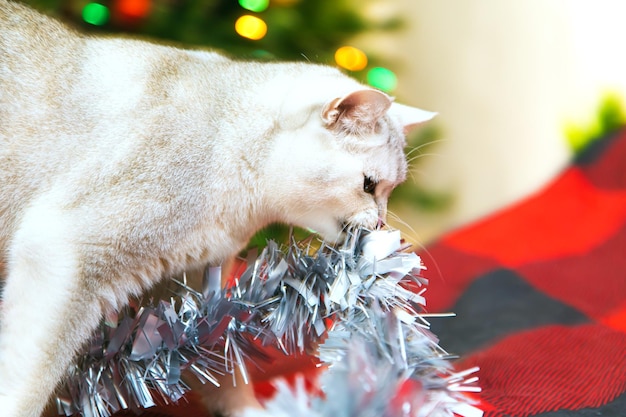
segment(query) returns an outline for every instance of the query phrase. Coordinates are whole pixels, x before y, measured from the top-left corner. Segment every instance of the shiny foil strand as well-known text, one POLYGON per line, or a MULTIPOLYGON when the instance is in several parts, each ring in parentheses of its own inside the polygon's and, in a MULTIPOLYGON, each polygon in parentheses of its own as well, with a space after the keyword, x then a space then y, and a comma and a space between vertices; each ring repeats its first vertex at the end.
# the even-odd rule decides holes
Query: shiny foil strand
POLYGON ((187 287, 184 274, 181 281, 174 281, 177 293, 170 300, 123 311, 119 320, 105 320, 88 346, 69 370, 57 398, 58 414, 69 416, 76 413, 91 417, 108 417, 122 409, 140 409, 179 401, 189 389, 180 378, 183 372, 188 371, 204 383, 218 385, 216 376, 229 374, 237 367, 246 378, 245 359, 266 359, 253 341, 278 347, 287 354, 314 350, 325 367, 320 376, 322 396, 304 392, 303 384, 292 387, 280 382, 277 395, 267 403, 268 410, 278 416, 339 416, 428 417, 452 416, 453 412, 466 417, 475 417, 482 414, 463 393, 479 391, 473 369, 459 373, 452 369, 449 354, 438 345, 437 339, 429 330, 423 294, 428 281, 420 275, 423 268, 419 256, 408 251, 396 230, 352 230, 338 247, 323 243, 313 250, 311 237, 300 243, 292 239, 286 248, 270 240, 260 254, 250 251, 247 266, 230 287, 220 289, 221 271, 217 268, 207 268, 204 285, 201 291, 187 287))

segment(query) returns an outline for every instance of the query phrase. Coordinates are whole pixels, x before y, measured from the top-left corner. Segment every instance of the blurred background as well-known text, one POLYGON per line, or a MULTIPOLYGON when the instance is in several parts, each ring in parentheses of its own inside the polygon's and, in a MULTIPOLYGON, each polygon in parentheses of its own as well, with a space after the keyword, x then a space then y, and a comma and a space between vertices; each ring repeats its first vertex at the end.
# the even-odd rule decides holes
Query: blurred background
POLYGON ((488 215, 535 192, 556 176, 581 149, 597 138, 626 123, 623 99, 626 95, 626 57, 623 46, 626 36, 626 4, 621 0, 527 0, 523 2, 490 0, 181 0, 27 0, 30 4, 85 31, 97 33, 122 33, 220 50, 236 57, 259 60, 305 60, 338 66, 353 76, 396 97, 400 102, 439 112, 437 119, 410 135, 408 152, 412 161, 410 179, 392 196, 393 225, 402 228, 407 238, 424 245, 449 230, 488 215))

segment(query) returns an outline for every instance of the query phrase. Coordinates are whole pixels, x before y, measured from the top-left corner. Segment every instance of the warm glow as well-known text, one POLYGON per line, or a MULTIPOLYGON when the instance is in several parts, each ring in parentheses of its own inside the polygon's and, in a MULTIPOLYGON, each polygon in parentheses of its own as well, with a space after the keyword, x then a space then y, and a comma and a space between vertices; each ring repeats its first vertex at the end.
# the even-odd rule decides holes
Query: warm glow
POLYGON ((151 0, 117 0, 114 9, 118 12, 125 17, 138 19, 146 17, 150 11, 151 7, 151 0))
POLYGON ((343 46, 336 51, 335 56, 335 60, 338 65, 342 67, 351 71, 358 71, 364 69, 367 65, 368 62, 366 54, 362 51, 354 47, 348 46, 343 46))
POLYGON ((267 26, 265 22, 261 19, 257 17, 250 15, 245 15, 238 18, 235 24, 235 29, 238 34, 243 37, 254 40, 258 40, 263 38, 267 32, 267 26))

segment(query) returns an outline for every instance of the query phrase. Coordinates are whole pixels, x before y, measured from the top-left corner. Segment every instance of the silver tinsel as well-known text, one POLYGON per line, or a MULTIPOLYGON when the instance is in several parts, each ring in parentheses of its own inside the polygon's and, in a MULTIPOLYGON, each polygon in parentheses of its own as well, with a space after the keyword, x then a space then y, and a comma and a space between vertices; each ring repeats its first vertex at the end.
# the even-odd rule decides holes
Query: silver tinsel
POLYGON ((429 330, 423 294, 427 281, 420 275, 423 268, 419 257, 402 246, 400 232, 385 230, 370 231, 358 230, 350 233, 342 245, 311 248, 310 242, 292 242, 284 249, 271 240, 258 257, 250 256, 245 270, 229 288, 221 289, 219 268, 208 268, 201 293, 179 281, 177 295, 170 300, 128 311, 116 322, 105 321, 87 348, 71 368, 57 398, 59 414, 68 416, 78 412, 87 417, 107 417, 122 409, 140 409, 179 401, 188 389, 180 377, 184 371, 190 372, 203 382, 218 384, 216 376, 232 373, 236 366, 247 379, 244 358, 263 358, 254 340, 277 346, 287 354, 304 351, 317 345, 324 335, 325 340, 316 350, 325 367, 320 380, 323 396, 308 394, 300 385, 293 388, 279 381, 277 394, 266 406, 273 415, 338 417, 346 416, 399 417, 452 416, 453 412, 468 417, 482 415, 462 393, 480 390, 474 384, 478 378, 470 376, 476 369, 456 373, 449 364, 450 355, 438 346, 437 339, 429 330))

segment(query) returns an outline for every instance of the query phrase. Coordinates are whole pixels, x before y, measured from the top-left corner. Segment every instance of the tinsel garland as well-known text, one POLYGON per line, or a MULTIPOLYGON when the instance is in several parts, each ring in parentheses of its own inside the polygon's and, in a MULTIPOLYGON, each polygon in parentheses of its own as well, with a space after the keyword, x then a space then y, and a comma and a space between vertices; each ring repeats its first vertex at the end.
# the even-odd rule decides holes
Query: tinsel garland
POLYGON ((180 375, 186 370, 203 382, 218 384, 216 375, 232 373, 236 366, 247 380, 244 358, 261 359, 263 355, 253 340, 279 347, 287 354, 302 352, 325 338, 317 349, 318 358, 327 365, 321 376, 321 395, 309 394, 300 385, 293 388, 279 381, 277 395, 265 405, 274 416, 310 417, 353 416, 400 417, 451 416, 455 413, 467 417, 481 416, 482 412, 473 406, 463 393, 480 391, 472 374, 476 369, 456 373, 449 364, 450 355, 438 345, 437 339, 429 330, 423 295, 427 281, 420 275, 423 268, 420 258, 403 246, 399 231, 383 230, 372 231, 356 230, 349 233, 344 243, 339 246, 324 245, 313 250, 310 241, 292 242, 284 249, 271 240, 258 257, 249 256, 246 270, 227 288, 220 288, 220 270, 209 267, 201 293, 180 282, 176 296, 135 310, 129 309, 117 323, 104 322, 88 347, 70 369, 57 398, 58 413, 67 416, 77 413, 87 417, 107 417, 122 409, 140 409, 179 401, 188 389, 180 375))

